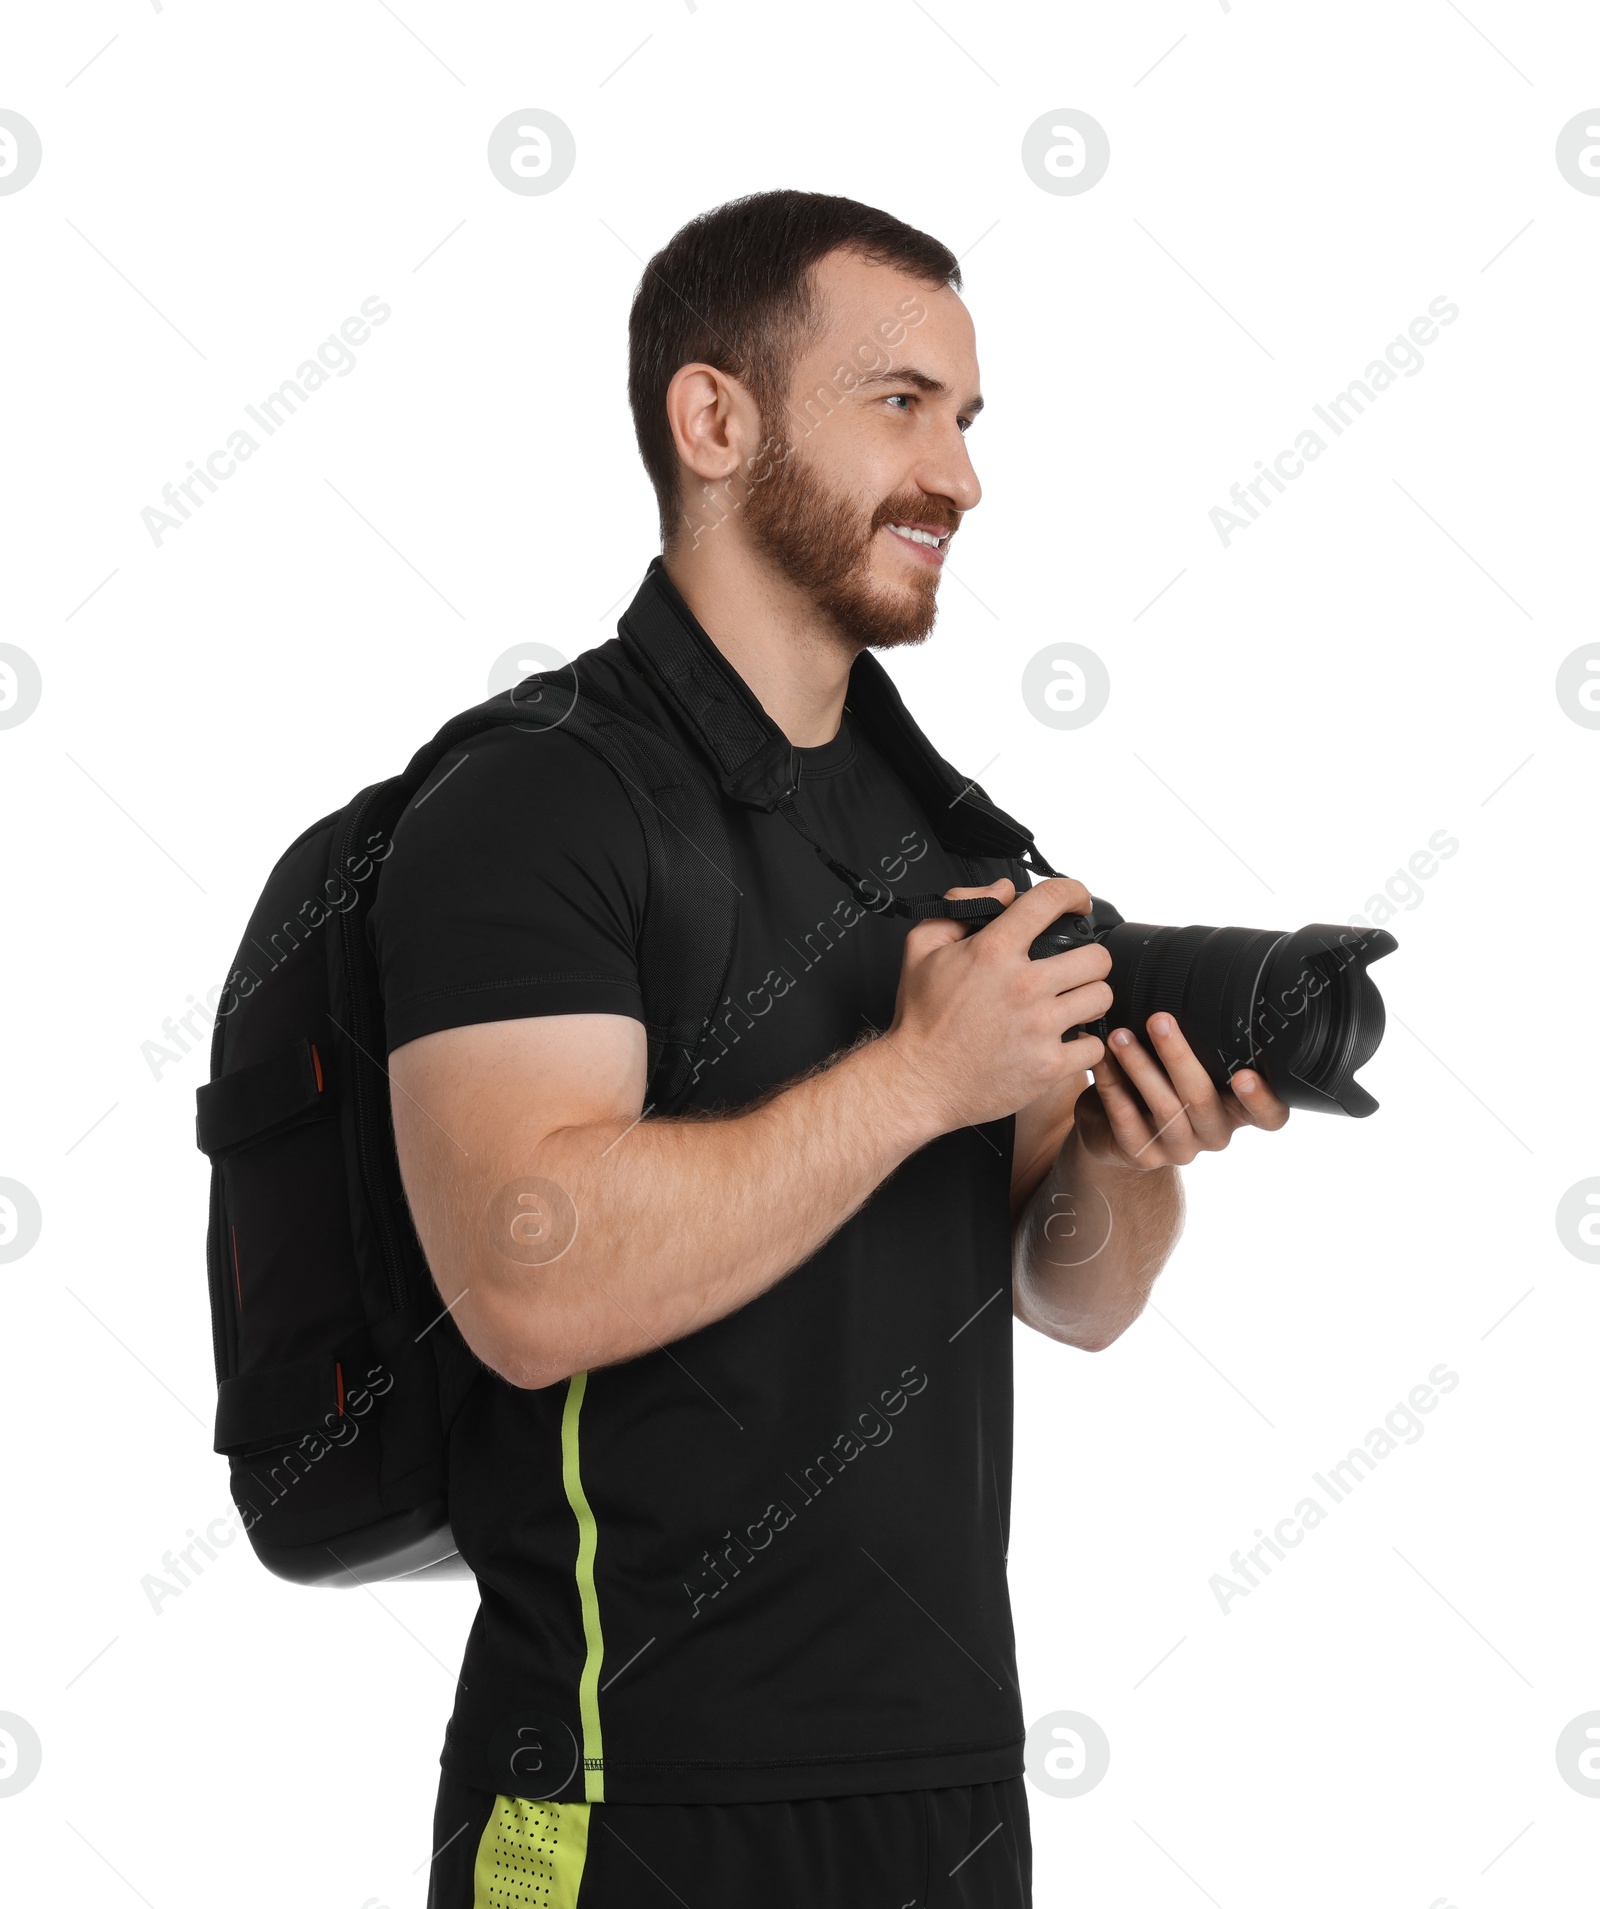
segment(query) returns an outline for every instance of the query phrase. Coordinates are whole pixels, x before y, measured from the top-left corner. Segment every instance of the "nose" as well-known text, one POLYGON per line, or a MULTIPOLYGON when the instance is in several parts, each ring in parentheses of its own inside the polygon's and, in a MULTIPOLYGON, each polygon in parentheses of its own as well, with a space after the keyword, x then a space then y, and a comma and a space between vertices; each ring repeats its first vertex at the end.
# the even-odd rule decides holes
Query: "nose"
POLYGON ((946 498, 955 509, 964 513, 976 507, 981 500, 981 487, 967 449, 964 436, 952 420, 947 430, 941 430, 936 444, 930 445, 912 479, 926 494, 946 498))

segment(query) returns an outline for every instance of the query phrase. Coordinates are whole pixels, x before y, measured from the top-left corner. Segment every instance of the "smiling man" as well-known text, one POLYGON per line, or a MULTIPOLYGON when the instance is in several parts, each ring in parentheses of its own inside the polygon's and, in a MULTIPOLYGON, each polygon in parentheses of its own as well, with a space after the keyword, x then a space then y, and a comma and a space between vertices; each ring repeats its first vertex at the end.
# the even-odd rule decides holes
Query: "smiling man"
POLYGON ((950 818, 970 783, 938 802, 903 776, 911 719, 864 671, 869 655, 930 634, 946 552, 981 495, 966 441, 983 399, 956 259, 936 240, 853 200, 773 191, 694 219, 648 265, 632 308, 629 395, 664 538, 613 640, 577 659, 577 689, 660 737, 721 816, 714 879, 734 925, 685 1093, 658 1109, 654 1063, 672 984, 699 958, 692 934, 672 946, 651 832, 684 828, 564 727, 499 728, 440 765, 401 820, 371 921, 387 1016, 395 1128, 408 1199, 441 1298, 482 1367, 451 1432, 451 1525, 481 1593, 441 1763, 431 1909, 513 1904, 789 1909, 1015 1909, 1032 1901, 1021 1705, 1007 1587, 1014 1317, 1068 1347, 1103 1349, 1137 1317, 1181 1226, 1178 1166, 1288 1112, 1251 1072, 1220 1097, 1176 1030, 1151 1017, 1156 1053, 1067 1033, 1110 1009, 1109 956, 1096 944, 1032 961, 1032 940, 1090 896, 1079 880, 1030 881, 1027 861, 963 848, 950 818), (893 912, 926 893, 1002 904, 981 928, 893 912))

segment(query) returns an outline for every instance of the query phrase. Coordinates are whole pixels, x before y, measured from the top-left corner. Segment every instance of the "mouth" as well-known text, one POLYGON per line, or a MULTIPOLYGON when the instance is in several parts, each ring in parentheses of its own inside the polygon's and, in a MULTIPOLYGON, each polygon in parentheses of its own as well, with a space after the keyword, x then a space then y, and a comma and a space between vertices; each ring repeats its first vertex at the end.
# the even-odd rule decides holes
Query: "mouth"
POLYGON ((946 528, 912 522, 905 523, 890 521, 883 526, 917 561, 936 568, 942 566, 952 532, 946 528))

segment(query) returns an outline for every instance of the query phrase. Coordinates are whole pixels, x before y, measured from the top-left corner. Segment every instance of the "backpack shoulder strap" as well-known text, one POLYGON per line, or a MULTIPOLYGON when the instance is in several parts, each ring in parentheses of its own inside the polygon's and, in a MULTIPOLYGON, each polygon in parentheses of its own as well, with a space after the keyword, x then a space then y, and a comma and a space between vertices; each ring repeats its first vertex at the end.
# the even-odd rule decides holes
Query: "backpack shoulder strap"
POLYGON ((648 1073, 645 1111, 674 1111, 694 1084, 696 1059, 727 986, 733 959, 740 892, 732 874, 732 855, 716 792, 670 741, 620 712, 607 711, 592 696, 581 703, 572 735, 604 760, 624 783, 644 832, 650 874, 638 964, 647 1013, 648 1073))
MULTIPOLYGON (((849 869, 813 834, 797 808, 798 759, 792 746, 738 674, 700 628, 657 557, 617 629, 628 659, 659 688, 703 752, 724 793, 738 804, 780 812, 865 907, 919 919, 935 916, 982 921, 999 911, 992 899, 950 902, 937 895, 897 897, 880 882, 849 869)), ((915 722, 886 671, 870 652, 862 651, 852 666, 846 705, 930 816, 942 844, 958 857, 1000 857, 1016 861, 1033 874, 1055 875, 1026 828, 995 806, 975 782, 961 777, 939 754, 915 722)))
POLYGON ((731 871, 732 859, 716 791, 677 746, 570 666, 534 675, 452 720, 417 754, 397 781, 395 819, 447 753, 496 727, 510 725, 533 730, 560 728, 607 764, 622 781, 641 824, 647 851, 649 890, 640 954, 648 1047, 647 1109, 660 1113, 674 1110, 694 1081, 694 1062, 726 987, 733 956, 739 894, 731 871))

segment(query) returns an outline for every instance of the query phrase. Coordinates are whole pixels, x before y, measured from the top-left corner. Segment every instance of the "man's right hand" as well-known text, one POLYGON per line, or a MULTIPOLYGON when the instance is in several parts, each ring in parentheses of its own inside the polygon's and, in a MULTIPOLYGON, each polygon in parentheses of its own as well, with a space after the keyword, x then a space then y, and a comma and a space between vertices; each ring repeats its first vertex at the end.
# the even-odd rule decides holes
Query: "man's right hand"
POLYGON ((1003 913, 974 932, 952 920, 917 923, 906 937, 895 1015, 886 1039, 902 1063, 907 1100, 920 1103, 934 1131, 1003 1118, 1104 1058, 1104 1045, 1094 1035, 1062 1040, 1066 1029, 1102 1017, 1112 1005, 1112 992, 1104 979, 1113 964, 1107 948, 1095 941, 1037 961, 1028 956, 1031 943, 1065 913, 1089 913, 1093 899, 1081 881, 1050 877, 1017 896, 1012 881, 946 891, 945 899, 993 896, 1003 903, 1003 913))

